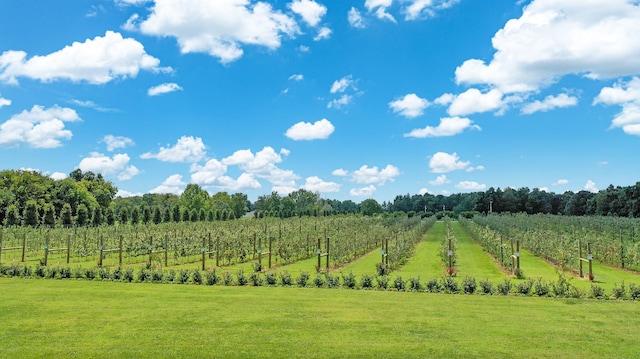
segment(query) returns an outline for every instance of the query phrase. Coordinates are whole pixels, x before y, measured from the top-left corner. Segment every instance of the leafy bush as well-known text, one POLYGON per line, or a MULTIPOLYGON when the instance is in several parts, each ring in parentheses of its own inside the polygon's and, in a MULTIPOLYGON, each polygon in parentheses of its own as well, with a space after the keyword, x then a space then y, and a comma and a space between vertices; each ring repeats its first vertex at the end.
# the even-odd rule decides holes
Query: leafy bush
POLYGON ((538 278, 535 283, 534 286, 535 294, 540 297, 548 296, 550 292, 550 288, 548 284, 541 279, 543 278, 538 278))
POLYGON ((620 286, 618 286, 615 282, 612 291, 612 297, 615 299, 624 299, 626 292, 624 281, 623 280, 620 286))
POLYGON ((497 293, 503 295, 509 295, 510 292, 512 287, 511 281, 507 278, 505 278, 503 282, 497 284, 497 293))
POLYGON ((487 279, 483 279, 485 280, 480 281, 480 293, 483 294, 488 295, 492 295, 494 292, 493 284, 487 279))
POLYGON ((317 288, 321 288, 325 286, 325 281, 324 277, 320 274, 318 273, 314 279, 313 281, 313 285, 317 288))
POLYGON ((99 267, 98 270, 98 279, 103 280, 112 280, 112 277, 110 271, 108 267, 99 267))
POLYGON ((37 277, 44 278, 46 275, 46 267, 40 265, 36 267, 35 274, 37 277))
POLYGON ((283 286, 291 286, 292 284, 292 278, 289 272, 285 270, 279 273, 280 285, 283 286))
POLYGON ((89 280, 92 280, 96 278, 96 272, 94 268, 85 268, 84 271, 84 277, 89 280))
POLYGON ((216 268, 209 270, 205 273, 205 283, 208 285, 216 285, 220 280, 216 273, 216 268))
POLYGON ((151 272, 151 281, 155 283, 162 283, 164 278, 164 272, 160 269, 156 269, 151 272))
POLYGON ((142 283, 145 282, 150 282, 152 277, 152 273, 151 275, 152 270, 146 268, 148 267, 144 266, 143 265, 138 272, 137 278, 138 282, 142 283))
POLYGON ((133 268, 129 267, 130 268, 126 268, 125 272, 123 274, 123 281, 128 282, 133 282, 134 278, 134 272, 133 268))
POLYGON ((369 289, 373 288, 373 277, 369 275, 365 274, 361 276, 360 281, 360 288, 365 289, 369 289))
POLYGON ((629 285, 629 291, 630 297, 632 300, 636 300, 640 299, 640 286, 637 286, 633 283, 629 285))
POLYGON ((198 285, 202 284, 203 280, 203 278, 202 274, 199 269, 194 269, 191 278, 192 276, 192 279, 193 283, 198 285))
POLYGON ((605 296, 605 292, 604 288, 598 285, 592 284, 591 283, 591 288, 590 293, 591 291, 591 297, 595 298, 596 299, 603 299, 605 296))
POLYGON ((123 276, 123 274, 122 267, 119 266, 115 268, 112 274, 112 277, 114 281, 121 281, 123 276))
POLYGON ((517 268, 514 270, 514 274, 517 279, 526 279, 526 278, 522 269, 521 268, 517 268))
POLYGON ((455 294, 459 293, 460 289, 459 284, 453 277, 449 276, 446 276, 442 278, 442 287, 444 292, 446 293, 455 294))
POLYGON ((233 277, 231 273, 227 271, 225 271, 222 273, 223 281, 224 285, 227 286, 233 285, 233 277))
POLYGON ((277 277, 275 273, 273 272, 266 272, 265 275, 266 284, 272 286, 277 284, 277 277))
POLYGON ((406 283, 402 278, 401 276, 397 276, 393 283, 394 287, 397 291, 404 291, 406 287, 406 283))
POLYGON ((386 274, 385 276, 380 276, 376 277, 377 287, 379 289, 383 290, 387 290, 388 288, 390 279, 389 278, 386 274))
POLYGON ((569 281, 564 273, 559 273, 558 281, 551 286, 552 292, 555 297, 565 297, 569 296, 569 294, 571 286, 569 281))
POLYGON ((171 268, 165 276, 165 280, 169 283, 173 283, 174 282, 176 277, 176 273, 175 270, 172 269, 171 268))
POLYGON ((237 282, 237 283, 239 286, 243 286, 247 284, 248 283, 248 279, 244 273, 244 271, 242 270, 238 270, 236 274, 237 282))
POLYGON ((253 264, 253 268, 255 272, 261 272, 262 270, 262 264, 259 262, 254 262, 253 264))
POLYGON ((355 289, 357 285, 356 279, 353 273, 349 272, 348 274, 341 273, 342 277, 342 281, 344 286, 350 289, 355 289))
POLYGON ((526 295, 524 296, 529 295, 534 287, 535 283, 533 280, 530 279, 525 281, 518 284, 516 288, 519 294, 526 295))
POLYGON ((259 272, 255 272, 250 275, 250 282, 251 282, 253 286, 262 286, 264 281, 259 272))
POLYGON ((178 284, 184 284, 188 283, 190 275, 190 271, 186 269, 181 269, 177 274, 177 280, 178 284))
POLYGON ((301 272, 299 277, 296 280, 297 285, 300 287, 306 287, 310 278, 310 276, 308 272, 303 272, 305 271, 301 272))
POLYGON ((387 265, 381 262, 376 264, 376 271, 379 277, 380 276, 384 276, 389 274, 389 269, 387 265))
MULTIPOLYGON (((16 266, 16 270, 18 274, 18 276, 20 276, 24 278, 27 278, 32 276, 32 270, 30 266, 26 266, 27 265, 20 267, 21 266, 16 266)), ((71 269, 67 267, 67 268, 71 273, 71 269)))
POLYGON ((442 291, 442 287, 440 283, 437 278, 432 278, 427 281, 426 286, 426 290, 431 293, 439 293, 442 291))
POLYGON ((328 288, 339 288, 340 286, 340 277, 338 276, 333 276, 328 273, 325 273, 325 276, 328 288))
POLYGON ((408 282, 409 286, 409 290, 413 292, 417 292, 422 290, 422 285, 419 277, 415 278, 411 277, 413 278, 409 278, 408 282))
POLYGON ((468 294, 474 294, 476 291, 477 287, 477 283, 475 277, 467 276, 466 276, 462 283, 462 287, 463 293, 468 294))

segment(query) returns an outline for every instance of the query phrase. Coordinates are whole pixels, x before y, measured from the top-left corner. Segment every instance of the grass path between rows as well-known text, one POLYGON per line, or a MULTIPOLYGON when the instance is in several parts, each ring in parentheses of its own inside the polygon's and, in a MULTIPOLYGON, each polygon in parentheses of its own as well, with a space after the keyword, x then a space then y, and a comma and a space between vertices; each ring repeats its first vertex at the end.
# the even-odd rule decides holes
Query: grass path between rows
POLYGON ((475 277, 478 280, 482 280, 487 279, 495 283, 502 281, 505 277, 505 274, 500 267, 482 248, 479 244, 474 241, 457 221, 450 221, 450 227, 457 242, 457 265, 458 277, 463 278, 467 276, 475 277))
POLYGON ((227 358, 428 358, 640 358, 637 333, 640 328, 637 302, 599 301, 508 296, 454 295, 332 289, 266 287, 240 287, 144 284, 89 281, 0 278, 0 339, 0 358, 192 358, 196 357, 227 358))
POLYGON ((392 277, 400 276, 404 279, 420 277, 423 282, 430 278, 438 278, 444 275, 445 269, 439 254, 442 239, 446 236, 446 228, 444 222, 436 222, 424 236, 423 240, 416 246, 414 255, 410 258, 404 266, 391 274, 392 277))

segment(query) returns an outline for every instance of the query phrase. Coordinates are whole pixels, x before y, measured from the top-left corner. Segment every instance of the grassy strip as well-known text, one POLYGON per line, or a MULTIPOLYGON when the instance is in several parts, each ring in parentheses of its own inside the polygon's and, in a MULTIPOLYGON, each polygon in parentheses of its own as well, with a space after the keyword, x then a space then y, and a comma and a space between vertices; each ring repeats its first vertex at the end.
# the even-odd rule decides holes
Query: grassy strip
POLYGON ((478 280, 485 279, 497 282, 501 281, 506 277, 500 268, 484 251, 481 246, 476 243, 468 234, 457 221, 451 221, 450 226, 457 240, 457 261, 458 277, 464 278, 466 276, 476 277, 478 280))
POLYGON ((0 278, 1 358, 83 357, 140 358, 224 357, 229 358, 261 357, 266 358, 388 357, 393 358, 456 357, 506 357, 567 358, 600 357, 633 358, 640 356, 636 333, 640 328, 640 317, 636 316, 638 303, 628 302, 536 298, 423 294, 390 292, 285 288, 211 287, 185 285, 173 286, 77 281, 55 281, 0 278))
POLYGON ((381 262, 381 251, 379 247, 364 256, 340 268, 335 269, 334 272, 352 273, 356 276, 360 276, 364 274, 371 275, 376 275, 376 264, 381 262))
POLYGON ((442 239, 446 234, 446 227, 444 222, 436 222, 425 235, 423 241, 416 246, 415 254, 409 259, 406 265, 391 274, 392 277, 401 276, 405 279, 419 277, 423 280, 430 278, 437 278, 444 275, 445 269, 441 261, 439 253, 442 239))

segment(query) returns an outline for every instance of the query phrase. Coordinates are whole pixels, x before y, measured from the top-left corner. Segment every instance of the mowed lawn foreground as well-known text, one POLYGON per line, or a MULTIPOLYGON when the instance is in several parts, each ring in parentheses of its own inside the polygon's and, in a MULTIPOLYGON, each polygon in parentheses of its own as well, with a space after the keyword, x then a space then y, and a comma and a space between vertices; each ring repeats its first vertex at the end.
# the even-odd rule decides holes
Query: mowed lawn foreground
POLYGON ((0 278, 0 358, 369 358, 373 357, 402 358, 639 358, 640 352, 637 333, 640 328, 640 303, 629 301, 605 301, 506 296, 458 295, 335 289, 264 287, 238 287, 120 283, 91 281, 0 278))

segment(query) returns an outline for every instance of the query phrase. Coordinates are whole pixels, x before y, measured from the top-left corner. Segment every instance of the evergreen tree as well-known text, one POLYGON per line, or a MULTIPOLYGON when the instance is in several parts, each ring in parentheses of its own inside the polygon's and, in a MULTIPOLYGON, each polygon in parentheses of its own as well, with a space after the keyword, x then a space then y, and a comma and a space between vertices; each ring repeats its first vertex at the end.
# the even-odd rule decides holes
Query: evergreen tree
POLYGON ((23 215, 24 223, 25 225, 35 227, 40 223, 38 213, 38 206, 36 200, 28 200, 26 203, 23 215))
POLYGON ((145 206, 144 206, 142 210, 144 224, 148 224, 151 220, 151 211, 149 207, 145 206))
POLYGON ((102 211, 100 207, 96 207, 94 210, 92 220, 92 226, 94 226, 96 227, 101 225, 102 223, 102 211))
POLYGON ((71 227, 73 223, 71 207, 69 203, 65 203, 62 208, 60 215, 60 219, 64 227, 71 227))
POLYGON ((173 207, 172 216, 172 220, 175 222, 180 222, 181 220, 181 218, 180 207, 177 205, 173 207))
POLYGON ((14 204, 12 204, 7 207, 6 217, 5 215, 4 225, 9 226, 16 226, 20 225, 21 220, 21 216, 20 216, 18 207, 14 204))
POLYGON ((55 209, 53 205, 47 202, 44 206, 44 213, 42 221, 42 223, 48 227, 52 227, 55 226, 55 209))
POLYGON ((164 211, 162 221, 166 223, 171 222, 171 212, 169 208, 165 208, 164 211))
POLYGON ((120 224, 124 224, 128 223, 129 219, 129 213, 127 209, 128 208, 122 208, 119 215, 119 222, 120 224))
POLYGON ((79 226, 85 226, 88 224, 89 220, 89 213, 87 208, 85 204, 80 204, 78 207, 77 211, 76 220, 76 224, 79 226))
POLYGON ((182 221, 185 222, 189 222, 190 220, 190 214, 188 209, 184 209, 182 212, 182 221))
POLYGON ((154 224, 158 224, 162 222, 162 214, 160 209, 158 206, 154 206, 152 219, 154 224))
POLYGON ((139 223, 140 219, 140 215, 137 207, 135 207, 132 209, 131 216, 131 223, 134 224, 134 225, 139 223))
POLYGON ((113 210, 110 206, 106 211, 106 215, 105 217, 107 225, 111 226, 112 225, 115 223, 115 215, 113 210))

